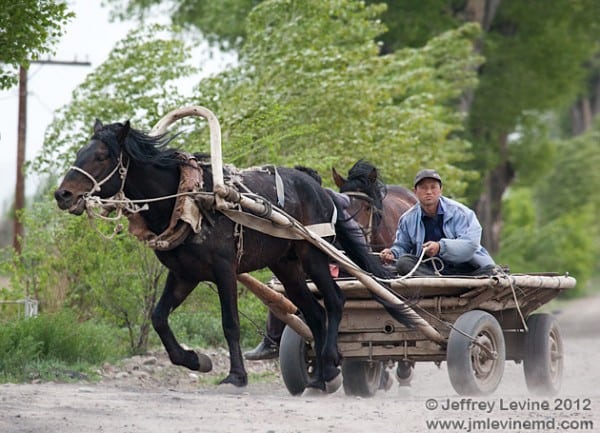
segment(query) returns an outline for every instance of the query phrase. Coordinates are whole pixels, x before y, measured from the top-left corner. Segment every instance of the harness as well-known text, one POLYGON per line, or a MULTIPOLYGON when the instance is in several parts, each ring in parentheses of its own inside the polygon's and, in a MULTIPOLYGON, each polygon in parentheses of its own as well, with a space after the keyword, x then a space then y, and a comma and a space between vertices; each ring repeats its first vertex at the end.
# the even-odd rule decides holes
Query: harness
POLYGON ((374 228, 373 225, 374 215, 377 210, 373 204, 373 199, 367 194, 362 192, 354 191, 348 191, 343 194, 368 202, 369 204, 369 215, 368 222, 367 226, 363 227, 363 231, 368 244, 371 245, 373 241, 372 236, 374 228))
MULTIPOLYGON (((121 152, 115 168, 99 182, 87 171, 75 166, 70 167, 92 181, 92 189, 83 195, 88 216, 116 220, 125 215, 129 221, 129 232, 153 249, 162 251, 171 250, 182 244, 191 233, 198 234, 201 230, 204 209, 215 209, 215 198, 213 193, 203 191, 203 169, 193 155, 181 152, 176 156, 184 162, 180 166, 180 180, 176 194, 151 199, 131 200, 125 196, 124 188, 129 162, 125 166, 121 152), (148 203, 172 198, 176 199, 168 227, 162 233, 157 234, 150 230, 140 212, 148 209, 148 203), (122 185, 116 195, 108 199, 102 199, 92 194, 101 190, 101 188, 118 170, 122 185), (104 214, 117 210, 117 215, 113 218, 107 218, 104 214), (99 207, 102 212, 94 212, 99 207)), ((257 215, 236 208, 218 209, 238 226, 236 233, 240 240, 238 248, 241 252, 242 226, 279 238, 299 240, 304 238, 288 226, 276 225, 269 218, 274 204, 251 192, 241 181, 241 177, 233 173, 228 182, 236 191, 245 190, 241 194, 251 196, 261 201, 267 211, 257 215)), ((321 237, 335 236, 335 223, 337 219, 337 211, 334 205, 331 221, 305 226, 321 237)), ((274 166, 266 166, 266 172, 274 173, 278 205, 283 207, 285 197, 282 180, 274 166)))

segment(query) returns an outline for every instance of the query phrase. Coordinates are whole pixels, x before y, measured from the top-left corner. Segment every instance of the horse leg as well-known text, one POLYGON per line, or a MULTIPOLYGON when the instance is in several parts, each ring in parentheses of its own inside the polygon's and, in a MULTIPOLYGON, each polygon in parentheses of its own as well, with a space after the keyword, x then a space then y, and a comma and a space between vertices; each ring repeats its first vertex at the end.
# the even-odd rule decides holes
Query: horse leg
POLYGON ((244 366, 240 342, 240 329, 237 293, 237 282, 235 273, 231 268, 230 264, 227 264, 227 269, 217 269, 217 265, 213 267, 216 278, 220 302, 223 332, 228 345, 230 358, 230 370, 228 376, 220 382, 222 384, 229 383, 239 387, 248 385, 247 374, 244 366))
POLYGON ((323 301, 327 314, 327 326, 325 339, 321 354, 322 360, 322 379, 328 385, 327 392, 335 392, 341 384, 334 381, 340 373, 338 366, 340 364, 341 358, 337 345, 339 325, 342 319, 343 307, 345 300, 343 293, 331 276, 327 257, 319 251, 312 249, 303 258, 303 265, 309 276, 318 288, 323 297, 323 301))
POLYGON ((152 324, 168 354, 171 361, 174 365, 180 365, 196 371, 207 372, 212 370, 212 362, 206 355, 197 353, 191 350, 185 350, 177 341, 168 323, 168 315, 179 306, 196 286, 197 282, 189 282, 176 277, 172 272, 169 272, 162 296, 153 311, 152 316, 152 324))
POLYGON ((315 369, 313 373, 313 380, 306 386, 310 388, 316 388, 324 391, 326 388, 322 373, 323 369, 322 354, 325 341, 326 327, 327 319, 323 308, 308 288, 306 281, 306 276, 299 264, 285 261, 269 267, 285 288, 286 293, 288 297, 298 308, 302 313, 305 320, 313 335, 316 356, 315 369))

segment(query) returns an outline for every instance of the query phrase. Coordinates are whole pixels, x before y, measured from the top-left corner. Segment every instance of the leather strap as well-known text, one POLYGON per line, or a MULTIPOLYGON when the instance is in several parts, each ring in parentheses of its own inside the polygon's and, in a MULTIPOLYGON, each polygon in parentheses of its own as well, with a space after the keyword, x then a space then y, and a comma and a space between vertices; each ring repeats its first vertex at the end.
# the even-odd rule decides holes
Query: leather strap
MULTIPOLYGON (((220 210, 229 218, 233 221, 251 229, 276 237, 286 239, 305 239, 291 229, 291 225, 287 227, 283 226, 275 225, 271 220, 260 217, 241 211, 230 209, 220 210)), ((335 228, 333 222, 327 222, 304 226, 309 230, 321 237, 335 236, 335 228)))

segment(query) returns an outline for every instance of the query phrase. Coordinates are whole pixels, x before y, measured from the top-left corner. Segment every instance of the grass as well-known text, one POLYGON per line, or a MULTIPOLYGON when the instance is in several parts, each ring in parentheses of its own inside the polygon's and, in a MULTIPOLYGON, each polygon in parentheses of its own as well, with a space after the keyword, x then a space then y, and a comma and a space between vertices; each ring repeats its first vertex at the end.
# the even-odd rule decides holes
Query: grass
POLYGON ((83 378, 94 378, 95 366, 107 360, 112 360, 124 355, 123 344, 119 342, 115 330, 103 324, 91 321, 78 323, 74 314, 66 310, 56 314, 42 314, 32 318, 3 323, 0 329, 0 382, 22 382, 34 380, 77 380, 83 378))

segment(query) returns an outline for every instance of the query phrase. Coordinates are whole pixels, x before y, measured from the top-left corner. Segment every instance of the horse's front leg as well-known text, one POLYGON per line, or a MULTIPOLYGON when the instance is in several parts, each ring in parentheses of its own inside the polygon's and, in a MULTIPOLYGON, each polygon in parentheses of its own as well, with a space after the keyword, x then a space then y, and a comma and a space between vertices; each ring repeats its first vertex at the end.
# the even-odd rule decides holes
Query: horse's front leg
POLYGON ((203 372, 208 372, 212 370, 212 363, 209 357, 191 350, 185 350, 177 341, 168 323, 168 317, 170 313, 178 307, 195 287, 198 282, 190 282, 177 277, 171 272, 169 272, 163 293, 152 314, 152 323, 167 352, 172 363, 176 365, 184 366, 192 370, 203 372))
POLYGON ((247 373, 244 366, 240 344, 240 328, 238 308, 237 285, 237 281, 235 271, 226 267, 220 270, 215 270, 216 280, 220 302, 223 332, 228 345, 230 360, 230 370, 228 376, 221 381, 222 384, 229 383, 239 387, 246 386, 248 382, 247 373))

